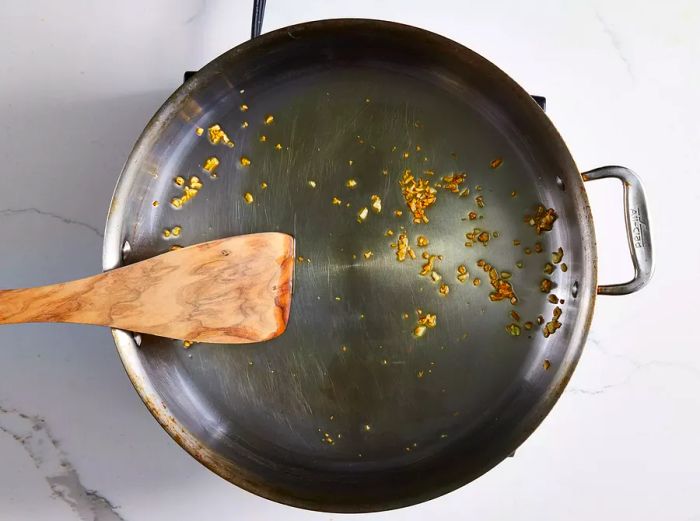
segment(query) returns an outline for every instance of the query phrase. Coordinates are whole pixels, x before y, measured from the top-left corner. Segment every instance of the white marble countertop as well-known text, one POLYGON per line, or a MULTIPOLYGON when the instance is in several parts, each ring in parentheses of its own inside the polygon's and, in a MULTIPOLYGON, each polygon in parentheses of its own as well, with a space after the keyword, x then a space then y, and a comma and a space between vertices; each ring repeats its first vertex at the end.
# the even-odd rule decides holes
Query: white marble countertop
MULTIPOLYGON (((508 72, 530 92, 548 97, 548 114, 560 130, 582 170, 617 162, 636 170, 644 179, 650 201, 657 259, 656 275, 650 286, 634 296, 599 298, 588 344, 571 383, 551 414, 515 455, 477 481, 442 498, 405 510, 366 516, 373 519, 666 520, 700 520, 700 354, 698 297, 700 250, 695 229, 700 198, 697 154, 700 149, 700 5, 690 0, 650 2, 588 0, 576 2, 442 2, 303 0, 288 2, 270 0, 265 30, 304 20, 343 16, 381 18, 413 24, 444 34, 476 50, 508 72)), ((0 18, 0 288, 33 285, 92 274, 100 269, 102 229, 113 186, 135 139, 154 111, 180 82, 184 70, 195 69, 246 38, 249 28, 249 1, 165 0, 106 2, 29 0, 5 3, 0 18)), ((327 520, 346 516, 304 512, 260 499, 223 481, 182 451, 151 418, 124 373, 107 330, 65 324, 0 327, 0 520, 91 520, 268 519, 327 520)), ((614 182, 601 182, 589 187, 599 241, 602 282, 618 282, 632 272, 624 240, 620 188, 614 182)))

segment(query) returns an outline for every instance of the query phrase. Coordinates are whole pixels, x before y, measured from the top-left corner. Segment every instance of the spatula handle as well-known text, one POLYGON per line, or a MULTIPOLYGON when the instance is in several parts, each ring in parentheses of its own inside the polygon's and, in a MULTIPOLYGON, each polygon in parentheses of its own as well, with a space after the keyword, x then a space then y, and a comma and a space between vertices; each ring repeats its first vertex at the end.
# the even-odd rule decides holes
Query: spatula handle
POLYGON ((68 322, 104 325, 109 322, 111 301, 108 297, 109 288, 105 286, 105 273, 91 277, 69 282, 32 288, 0 290, 0 324, 7 324, 33 322, 68 322))

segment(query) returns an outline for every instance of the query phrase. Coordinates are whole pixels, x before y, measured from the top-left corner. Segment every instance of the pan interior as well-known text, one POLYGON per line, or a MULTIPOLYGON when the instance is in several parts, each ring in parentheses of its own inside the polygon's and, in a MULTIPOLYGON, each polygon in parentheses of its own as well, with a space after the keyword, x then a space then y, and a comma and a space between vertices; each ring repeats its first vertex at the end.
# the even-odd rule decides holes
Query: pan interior
MULTIPOLYGON (((337 49, 330 39, 309 50, 291 40, 289 63, 277 56, 276 67, 237 69, 246 55, 223 58, 170 103, 176 107, 125 169, 135 180, 122 204, 122 239, 130 241, 129 263, 181 246, 246 233, 282 230, 295 236, 297 256, 291 317, 286 333, 264 344, 230 346, 197 344, 185 350, 180 342, 145 336, 136 352, 143 372, 176 422, 219 459, 237 468, 227 478, 237 483, 242 475, 259 494, 301 506, 337 510, 373 510, 411 503, 440 494, 478 476, 514 449, 538 419, 543 401, 568 373, 574 354, 568 347, 587 308, 571 295, 573 285, 591 276, 583 246, 587 240, 570 194, 570 165, 532 137, 533 133, 496 98, 502 94, 468 79, 483 63, 461 64, 459 71, 419 57, 409 66, 393 54, 363 59, 361 51, 338 51, 343 59, 332 59, 322 48, 337 49), (406 170, 437 187, 437 202, 426 211, 430 223, 415 224, 399 184, 406 170), (494 289, 478 260, 510 275, 519 302, 489 300, 494 289), (551 232, 538 235, 525 219, 539 202, 560 215, 551 232), (184 193, 175 178, 198 176, 204 186, 178 209, 169 203, 184 193), (549 322, 556 306, 562 309, 562 329, 545 339, 537 316, 549 322), (218 123, 236 146, 211 145, 207 130, 218 123), (398 262, 396 244, 403 230, 417 258, 398 262), (435 314, 438 323, 421 337, 414 335, 419 315, 435 314), (441 281, 421 274, 424 253, 442 256, 433 262, 441 281), (542 271, 560 246, 568 272, 559 264, 550 276, 542 271), (488 244, 464 245, 474 228, 489 232, 488 244), (446 189, 443 176, 467 173, 456 193, 446 189), (218 158, 217 177, 212 179, 201 167, 211 157, 218 158), (546 276, 554 282, 554 290, 542 293, 539 285, 546 276), (462 264, 470 274, 462 283, 456 277, 462 264), (427 237, 427 247, 416 245, 420 235, 427 237), (450 288, 446 296, 439 292, 442 282, 450 288), (381 199, 380 213, 371 205, 381 199)), ((262 43, 247 53, 262 61, 262 43)))

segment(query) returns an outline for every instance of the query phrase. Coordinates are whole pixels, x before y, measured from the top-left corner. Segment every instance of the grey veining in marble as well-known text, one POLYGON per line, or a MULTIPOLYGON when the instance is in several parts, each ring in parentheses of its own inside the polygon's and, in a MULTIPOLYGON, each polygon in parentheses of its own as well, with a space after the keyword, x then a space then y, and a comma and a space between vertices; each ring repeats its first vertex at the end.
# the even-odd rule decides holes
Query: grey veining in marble
POLYGON ((36 208, 9 208, 0 210, 0 218, 12 216, 16 216, 27 213, 32 213, 38 215, 55 219, 67 224, 81 226, 94 233, 100 238, 105 234, 96 227, 84 222, 68 218, 55 213, 49 212, 36 208))
POLYGON ((77 472, 61 449, 58 441, 53 437, 45 420, 38 416, 33 416, 0 406, 0 431, 7 433, 26 451, 39 472, 47 482, 52 492, 52 497, 62 501, 69 505, 82 521, 125 521, 115 506, 97 491, 88 489, 83 485, 77 472))

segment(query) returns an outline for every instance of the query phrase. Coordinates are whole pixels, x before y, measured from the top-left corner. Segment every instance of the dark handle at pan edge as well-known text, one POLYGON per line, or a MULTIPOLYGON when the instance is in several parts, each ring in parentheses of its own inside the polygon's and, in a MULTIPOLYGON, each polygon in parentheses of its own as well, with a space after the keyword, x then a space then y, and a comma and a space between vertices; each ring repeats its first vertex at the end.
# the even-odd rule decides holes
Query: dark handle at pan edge
POLYGON ((597 293, 601 295, 624 295, 638 291, 648 283, 652 276, 654 268, 652 242, 648 214, 648 209, 645 194, 641 181, 633 171, 627 168, 619 166, 607 166, 598 168, 582 174, 583 181, 590 181, 606 178, 615 178, 621 180, 623 187, 625 221, 629 248, 635 272, 634 277, 629 281, 621 284, 601 285, 597 286, 597 293))
POLYGON ((264 15, 266 0, 254 0, 253 4, 253 8, 251 28, 251 39, 255 38, 261 34, 264 15))

